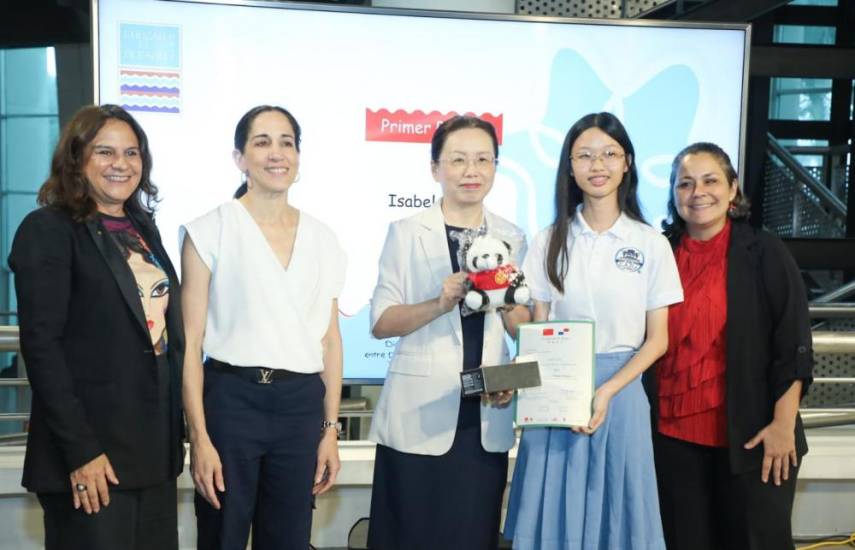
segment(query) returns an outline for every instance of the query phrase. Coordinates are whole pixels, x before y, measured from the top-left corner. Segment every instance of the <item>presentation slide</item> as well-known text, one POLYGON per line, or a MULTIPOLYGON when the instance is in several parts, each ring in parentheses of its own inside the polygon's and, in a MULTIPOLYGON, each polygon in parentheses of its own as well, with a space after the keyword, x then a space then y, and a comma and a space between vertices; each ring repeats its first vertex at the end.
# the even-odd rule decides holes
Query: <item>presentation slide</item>
POLYGON ((241 178, 232 158, 234 126, 245 111, 258 104, 282 105, 293 113, 303 128, 300 177, 289 193, 291 203, 333 227, 348 257, 346 284, 339 301, 347 380, 383 380, 396 341, 373 339, 369 332, 368 305, 377 277, 377 264, 389 223, 437 203, 442 195, 430 172, 430 138, 437 125, 455 113, 473 113, 495 122, 501 143, 497 176, 486 206, 521 226, 530 237, 552 220, 555 172, 562 141, 573 121, 590 112, 610 111, 622 119, 636 148, 640 198, 647 220, 657 228, 666 213, 670 164, 676 152, 691 141, 716 141, 739 163, 747 30, 744 26, 697 27, 533 18, 475 16, 452 12, 356 11, 324 10, 303 5, 255 2, 251 5, 153 0, 98 0, 97 5, 97 90, 99 102, 122 104, 136 116, 149 136, 154 162, 153 179, 162 194, 156 219, 171 257, 178 263, 178 227, 230 199, 241 178))

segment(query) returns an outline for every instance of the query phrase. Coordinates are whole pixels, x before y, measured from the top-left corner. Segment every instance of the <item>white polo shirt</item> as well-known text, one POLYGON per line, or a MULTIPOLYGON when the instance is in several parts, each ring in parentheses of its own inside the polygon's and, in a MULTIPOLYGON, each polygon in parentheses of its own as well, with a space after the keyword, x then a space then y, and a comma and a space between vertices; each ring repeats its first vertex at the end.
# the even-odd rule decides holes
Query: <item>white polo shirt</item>
POLYGON ((549 320, 590 320, 595 322, 595 344, 597 353, 637 350, 644 341, 646 326, 645 312, 683 301, 683 292, 672 250, 666 238, 650 226, 634 220, 622 213, 613 226, 603 233, 596 233, 589 227, 581 214, 581 205, 571 224, 567 242, 569 257, 569 267, 563 282, 565 291, 563 295, 549 282, 546 271, 546 256, 551 227, 540 231, 533 241, 523 264, 523 270, 534 300, 550 303, 549 320))
POLYGON ((202 260, 211 272, 207 316, 203 347, 207 355, 236 366, 256 366, 307 373, 323 371, 322 340, 329 326, 333 299, 337 298, 344 284, 346 259, 335 235, 330 228, 301 210, 289 268, 284 268, 253 218, 238 200, 232 200, 180 228, 180 240, 188 233, 202 260))

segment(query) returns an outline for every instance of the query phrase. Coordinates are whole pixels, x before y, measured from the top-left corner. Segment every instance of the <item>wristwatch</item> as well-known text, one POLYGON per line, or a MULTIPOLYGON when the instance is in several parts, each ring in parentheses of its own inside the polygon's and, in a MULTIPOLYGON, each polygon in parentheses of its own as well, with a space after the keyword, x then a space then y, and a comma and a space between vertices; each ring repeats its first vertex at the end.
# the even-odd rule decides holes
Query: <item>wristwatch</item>
POLYGON ((321 431, 323 432, 327 430, 327 429, 331 427, 335 428, 338 436, 340 436, 342 432, 342 423, 338 421, 323 420, 321 426, 321 431))

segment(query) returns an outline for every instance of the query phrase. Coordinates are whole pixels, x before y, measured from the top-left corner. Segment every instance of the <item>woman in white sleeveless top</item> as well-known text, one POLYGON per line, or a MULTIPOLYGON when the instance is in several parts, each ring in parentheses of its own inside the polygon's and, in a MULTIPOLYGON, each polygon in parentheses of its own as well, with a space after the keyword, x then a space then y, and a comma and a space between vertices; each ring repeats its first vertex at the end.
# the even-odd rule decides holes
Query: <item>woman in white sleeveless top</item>
POLYGON ((234 160, 247 179, 232 200, 182 227, 183 308, 188 339, 184 369, 184 400, 191 445, 191 468, 195 489, 199 549, 244 549, 251 529, 254 549, 308 548, 314 496, 330 488, 340 467, 337 446, 337 420, 341 390, 342 348, 337 316, 337 299, 344 282, 345 257, 331 229, 288 203, 288 191, 299 175, 300 127, 292 115, 281 107, 259 106, 246 113, 236 127, 234 160))

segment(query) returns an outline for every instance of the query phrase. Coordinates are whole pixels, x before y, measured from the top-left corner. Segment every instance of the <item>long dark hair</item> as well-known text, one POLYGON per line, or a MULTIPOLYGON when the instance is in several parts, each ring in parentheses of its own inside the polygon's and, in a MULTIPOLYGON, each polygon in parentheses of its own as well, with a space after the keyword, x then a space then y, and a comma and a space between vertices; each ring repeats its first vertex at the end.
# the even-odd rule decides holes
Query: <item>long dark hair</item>
POLYGON ((724 150, 716 144, 708 142, 696 142, 686 147, 678 153, 672 163, 670 178, 670 185, 669 198, 667 206, 668 214, 668 219, 662 222, 662 228, 666 235, 670 239, 680 238, 686 231, 686 222, 679 216, 676 206, 674 190, 681 164, 686 156, 692 154, 709 154, 716 160, 726 177, 729 186, 736 184, 736 194, 727 213, 728 217, 735 220, 746 220, 750 214, 750 202, 744 195, 737 181, 738 175, 734 168, 730 158, 724 150))
POLYGON ((137 138, 142 166, 140 184, 124 204, 125 210, 129 212, 151 214, 158 199, 158 189, 150 180, 152 160, 146 134, 136 120, 120 106, 108 104, 100 106, 87 106, 79 110, 63 129, 53 155, 50 174, 39 190, 37 201, 39 205, 57 207, 68 212, 76 222, 91 220, 97 214, 97 205, 90 192, 90 185, 85 174, 85 167, 91 153, 90 145, 106 122, 112 119, 119 120, 128 124, 137 138))
MULTIPOLYGON (((264 105, 259 105, 246 112, 237 123, 234 135, 234 149, 244 154, 249 135, 250 129, 256 117, 265 112, 276 111, 286 117, 290 123, 294 131, 294 139, 295 147, 298 153, 300 152, 301 136, 301 128, 295 117, 286 109, 280 106, 264 105)), ((244 180, 234 193, 234 198, 239 198, 247 193, 248 185, 244 180)))
POLYGON ((583 193, 577 183, 572 169, 571 152, 575 142, 583 132, 591 128, 598 128, 617 142, 623 148, 627 160, 628 168, 618 188, 618 204, 620 211, 636 221, 647 223, 642 214, 637 197, 638 177, 636 168, 634 147, 623 125, 617 117, 607 112, 587 114, 578 120, 568 131, 561 150, 555 186, 555 215, 547 248, 546 269, 549 281, 559 292, 564 293, 563 279, 566 275, 569 263, 567 241, 570 225, 576 214, 577 206, 583 202, 583 193))
POLYGON ((499 156, 498 140, 495 128, 490 122, 474 116, 466 115, 456 115, 442 123, 436 130, 431 140, 431 160, 435 163, 439 161, 439 157, 446 142, 449 135, 458 130, 470 128, 480 129, 487 133, 491 139, 495 158, 499 156))

